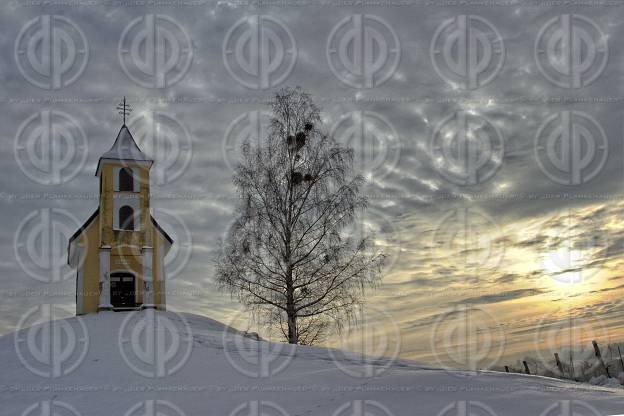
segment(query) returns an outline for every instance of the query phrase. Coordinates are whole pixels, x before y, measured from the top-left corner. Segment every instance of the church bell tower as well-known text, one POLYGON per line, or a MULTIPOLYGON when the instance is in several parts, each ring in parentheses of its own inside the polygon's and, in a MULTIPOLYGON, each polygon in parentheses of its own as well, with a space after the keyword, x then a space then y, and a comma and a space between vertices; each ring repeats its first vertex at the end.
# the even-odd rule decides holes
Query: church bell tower
POLYGON ((150 214, 150 170, 154 161, 141 151, 124 122, 130 110, 124 99, 118 108, 124 117, 122 126, 110 150, 102 155, 98 162, 95 175, 99 180, 99 206, 96 212, 70 240, 69 263, 77 268, 77 314, 109 310, 132 310, 140 308, 152 308, 165 309, 165 277, 164 258, 173 242, 150 214), (91 293, 97 293, 97 298, 91 293))

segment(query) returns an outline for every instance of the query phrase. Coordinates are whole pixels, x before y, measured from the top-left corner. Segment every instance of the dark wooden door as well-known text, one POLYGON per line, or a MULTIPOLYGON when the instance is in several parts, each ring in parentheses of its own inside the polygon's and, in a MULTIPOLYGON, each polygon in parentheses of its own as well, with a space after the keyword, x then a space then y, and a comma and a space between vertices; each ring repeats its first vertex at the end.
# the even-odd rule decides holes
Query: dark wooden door
POLYGON ((111 292, 111 304, 115 307, 136 307, 135 288, 135 280, 134 276, 128 273, 113 273, 110 278, 111 292))

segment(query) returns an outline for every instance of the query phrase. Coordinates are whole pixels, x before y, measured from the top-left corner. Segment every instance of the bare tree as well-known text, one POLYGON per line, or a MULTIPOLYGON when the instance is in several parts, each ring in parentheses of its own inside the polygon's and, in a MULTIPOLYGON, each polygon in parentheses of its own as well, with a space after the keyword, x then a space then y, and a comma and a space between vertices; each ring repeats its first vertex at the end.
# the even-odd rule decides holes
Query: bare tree
POLYGON ((384 256, 373 248, 366 237, 356 237, 346 231, 354 224, 357 214, 366 208, 367 201, 360 191, 364 179, 352 172, 353 151, 340 145, 322 130, 319 108, 313 103, 310 96, 299 88, 286 88, 276 94, 271 104, 273 114, 268 136, 257 145, 246 143, 242 146, 241 160, 236 169, 233 180, 240 198, 235 221, 224 243, 224 250, 217 262, 217 278, 222 287, 235 296, 257 316, 279 326, 288 343, 311 344, 323 339, 332 322, 342 322, 353 317, 354 308, 361 303, 365 289, 375 285, 379 279, 384 256))

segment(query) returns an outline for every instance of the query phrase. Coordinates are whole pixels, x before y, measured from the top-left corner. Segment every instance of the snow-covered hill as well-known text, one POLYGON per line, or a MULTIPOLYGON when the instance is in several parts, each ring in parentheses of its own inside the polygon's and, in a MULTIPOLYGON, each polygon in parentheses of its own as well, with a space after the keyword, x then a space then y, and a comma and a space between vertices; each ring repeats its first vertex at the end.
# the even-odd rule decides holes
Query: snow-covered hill
POLYGON ((387 362, 377 361, 364 362, 323 348, 297 347, 260 341, 230 329, 219 322, 195 315, 144 311, 133 313, 104 313, 60 320, 22 330, 0 338, 0 415, 73 416, 229 416, 250 415, 257 416, 336 415, 360 416, 443 415, 578 416, 624 414, 624 390, 581 385, 539 377, 487 372, 473 375, 436 369, 409 362, 397 362, 386 368, 387 362))

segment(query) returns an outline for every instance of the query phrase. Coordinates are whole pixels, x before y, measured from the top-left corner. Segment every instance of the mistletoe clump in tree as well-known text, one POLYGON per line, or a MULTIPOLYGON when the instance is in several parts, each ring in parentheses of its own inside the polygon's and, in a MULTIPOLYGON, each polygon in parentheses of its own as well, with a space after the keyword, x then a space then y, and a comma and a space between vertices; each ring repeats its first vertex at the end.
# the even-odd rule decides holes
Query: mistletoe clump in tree
POLYGON ((353 150, 340 145, 322 130, 319 108, 313 103, 310 96, 299 88, 286 88, 276 94, 271 105, 273 114, 268 136, 255 145, 243 143, 241 160, 236 169, 233 180, 240 198, 235 221, 224 243, 223 253, 217 262, 217 278, 222 287, 234 295, 260 319, 278 326, 289 343, 309 345, 322 339, 333 321, 340 323, 353 317, 354 308, 361 303, 365 289, 375 285, 379 280, 384 255, 374 250, 365 236, 356 237, 346 231, 354 224, 356 215, 366 208, 366 198, 360 193, 364 178, 353 174, 353 150))

